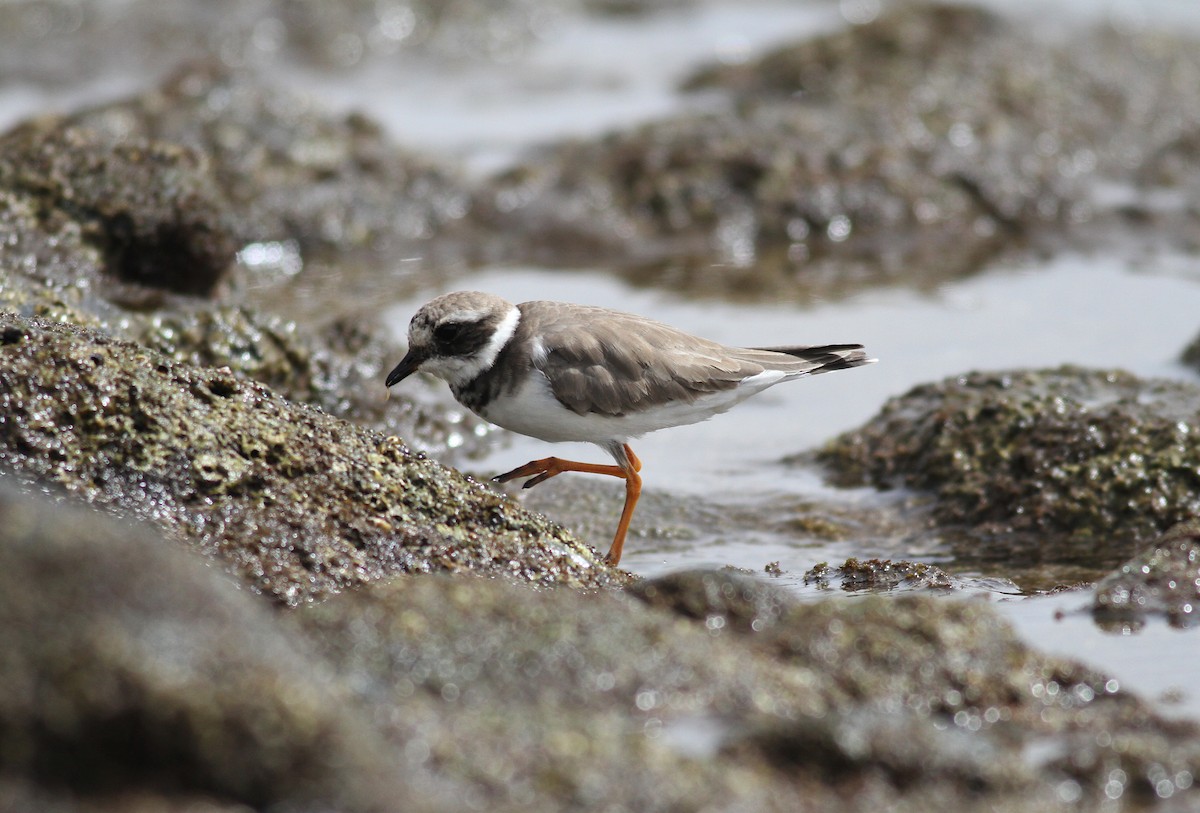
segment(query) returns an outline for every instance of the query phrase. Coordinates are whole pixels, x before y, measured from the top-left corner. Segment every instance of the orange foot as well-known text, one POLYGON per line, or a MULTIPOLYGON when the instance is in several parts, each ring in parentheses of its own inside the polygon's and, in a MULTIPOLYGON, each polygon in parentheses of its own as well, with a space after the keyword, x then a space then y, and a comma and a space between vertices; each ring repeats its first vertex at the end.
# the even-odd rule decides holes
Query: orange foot
POLYGON ((620 561, 624 542, 632 516, 640 495, 642 482, 639 473, 642 464, 626 443, 623 447, 627 465, 612 465, 584 463, 552 457, 536 460, 493 478, 497 482, 504 483, 523 477, 531 477, 521 487, 530 488, 564 472, 576 472, 600 474, 622 478, 626 481, 626 498, 614 540, 604 560, 608 563, 616 566, 620 561))

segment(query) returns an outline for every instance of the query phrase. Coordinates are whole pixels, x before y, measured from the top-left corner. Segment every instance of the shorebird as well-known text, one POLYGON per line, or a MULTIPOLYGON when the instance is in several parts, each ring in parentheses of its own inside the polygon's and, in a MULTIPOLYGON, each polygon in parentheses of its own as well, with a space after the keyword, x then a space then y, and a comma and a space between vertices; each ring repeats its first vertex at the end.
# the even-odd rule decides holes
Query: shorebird
POLYGON ((617 565, 641 490, 641 463, 628 441, 655 430, 703 421, 778 383, 871 363, 860 344, 751 348, 725 346, 641 316, 598 307, 551 301, 532 301, 515 305, 493 294, 469 291, 444 294, 421 306, 409 324, 407 354, 385 379, 388 389, 418 370, 445 379, 459 403, 495 425, 549 442, 582 441, 597 444, 611 455, 616 465, 579 462, 549 457, 533 461, 493 478, 500 483, 523 477, 527 489, 567 471, 615 476, 625 481, 626 498, 607 561, 617 565))

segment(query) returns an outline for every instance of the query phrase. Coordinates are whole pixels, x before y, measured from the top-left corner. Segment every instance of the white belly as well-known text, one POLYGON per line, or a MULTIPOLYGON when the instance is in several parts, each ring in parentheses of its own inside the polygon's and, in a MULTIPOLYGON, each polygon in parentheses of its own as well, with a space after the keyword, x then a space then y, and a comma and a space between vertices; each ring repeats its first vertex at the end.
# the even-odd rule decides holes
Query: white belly
POLYGON ((674 402, 616 416, 594 414, 580 415, 563 406, 554 396, 546 378, 536 370, 527 383, 510 396, 497 398, 480 413, 486 420, 509 430, 550 442, 580 441, 604 444, 610 442, 621 443, 659 429, 701 422, 728 409, 763 389, 788 378, 786 374, 775 371, 767 371, 746 379, 738 386, 729 390, 706 395, 690 403, 674 402))

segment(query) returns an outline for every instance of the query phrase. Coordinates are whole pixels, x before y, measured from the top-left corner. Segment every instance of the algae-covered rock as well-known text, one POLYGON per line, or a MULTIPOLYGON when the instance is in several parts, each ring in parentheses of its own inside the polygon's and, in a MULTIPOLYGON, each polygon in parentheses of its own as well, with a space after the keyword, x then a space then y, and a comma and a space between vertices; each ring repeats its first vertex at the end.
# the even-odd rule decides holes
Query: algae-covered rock
POLYGON ((804 583, 828 589, 836 587, 848 592, 865 591, 929 589, 949 590, 954 584, 953 579, 939 567, 921 562, 850 558, 836 567, 823 562, 805 572, 804 583))
POLYGON ((0 805, 4 810, 171 809, 207 797, 218 810, 236 805, 285 810, 381 810, 421 803, 421 796, 404 786, 384 743, 328 669, 294 629, 191 552, 156 537, 151 529, 120 523, 94 509, 17 492, 11 478, 0 478, 0 753, 4 766, 0 805))
POLYGON ((1143 623, 1148 616, 1164 615, 1173 626, 1192 627, 1200 623, 1200 521, 1192 519, 1173 527, 1135 556, 1100 581, 1095 588, 1092 610, 1098 622, 1124 622, 1143 623))
POLYGON ((771 586, 753 578, 725 571, 689 570, 631 584, 627 592, 650 606, 663 609, 694 620, 702 620, 712 629, 745 632, 762 630, 776 623, 794 603, 794 596, 783 589, 771 586))
POLYGON ((227 369, 197 368, 177 363, 156 352, 91 331, 0 314, 0 465, 27 478, 58 483, 85 499, 148 518, 173 536, 189 539, 228 564, 250 584, 290 604, 399 572, 470 569, 543 583, 606 584, 618 578, 588 547, 485 487, 410 451, 399 441, 289 402, 262 386, 240 380, 227 369))
POLYGON ((839 484, 915 488, 933 494, 933 516, 942 527, 967 528, 976 555, 985 558, 1028 558, 1034 561, 1077 562, 1110 568, 1172 525, 1200 513, 1200 446, 1194 440, 1200 429, 1200 388, 1181 382, 1138 378, 1128 373, 1064 367, 1053 370, 973 373, 918 387, 888 401, 869 423, 832 441, 818 454, 839 484))

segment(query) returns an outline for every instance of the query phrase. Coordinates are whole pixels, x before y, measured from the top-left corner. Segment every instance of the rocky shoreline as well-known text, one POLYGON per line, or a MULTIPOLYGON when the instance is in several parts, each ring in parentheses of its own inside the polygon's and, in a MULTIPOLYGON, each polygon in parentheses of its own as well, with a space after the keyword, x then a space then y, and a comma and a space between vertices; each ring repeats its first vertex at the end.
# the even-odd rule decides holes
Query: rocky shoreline
MULTIPOLYGON (((452 165, 396 147, 365 115, 329 116, 256 74, 192 61, 137 97, 21 123, 0 139, 0 811, 217 810, 1132 810, 1173 799, 1186 810, 1200 769, 1200 724, 1167 719, 1108 675, 1022 644, 987 602, 953 598, 954 575, 917 563, 849 560, 809 575, 878 596, 804 601, 751 575, 723 569, 641 580, 613 567, 567 531, 451 467, 484 447, 489 433, 434 389, 383 400, 382 375, 400 354, 378 322, 380 302, 490 260, 606 263, 646 284, 672 283, 703 297, 742 287, 753 297, 801 300, 870 284, 930 285, 1002 255, 1067 245, 1106 229, 1168 232, 1174 245, 1197 245, 1195 127, 1200 120, 1200 52, 1185 38, 1090 31, 1065 45, 979 9, 902 2, 873 22, 694 76, 687 89, 722 95, 725 113, 681 116, 590 141, 558 144, 492 178, 470 181, 452 165), (1134 190, 1122 206, 1104 208, 1096 189, 1115 182, 1134 190), (1165 186, 1185 202, 1167 213, 1149 202, 1165 186), (1171 80, 1171 107, 1143 91, 1171 80), (400 269, 394 259, 411 251, 423 259, 400 269)), ((1200 503, 1200 389, 1116 371, 1066 368, 964 373, 896 396, 868 423, 797 460, 825 466, 834 484, 912 489, 920 509, 877 522, 945 541, 958 563, 1087 563, 1096 620, 1140 625, 1153 613, 1190 628, 1200 596, 1195 516, 1200 503)), ((855 533, 847 516, 819 507, 801 520, 831 536, 855 533)))

